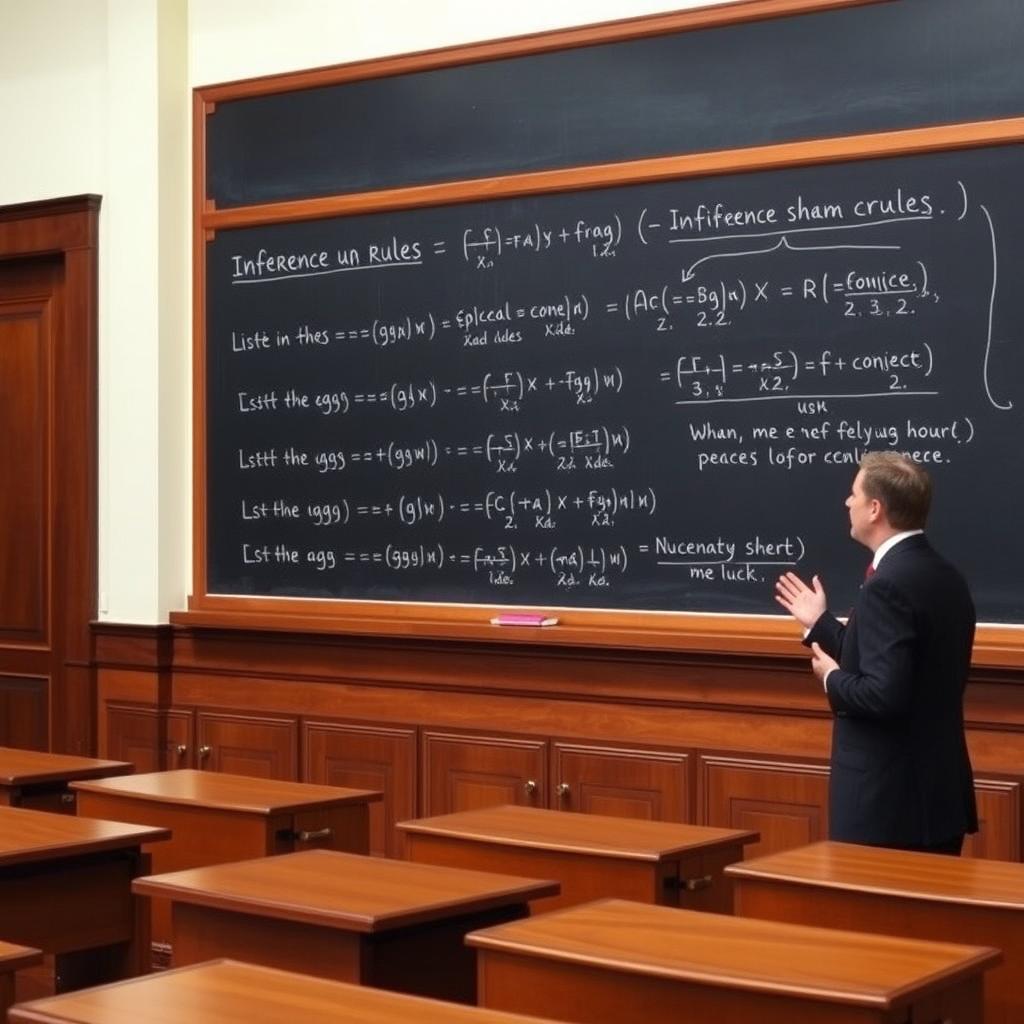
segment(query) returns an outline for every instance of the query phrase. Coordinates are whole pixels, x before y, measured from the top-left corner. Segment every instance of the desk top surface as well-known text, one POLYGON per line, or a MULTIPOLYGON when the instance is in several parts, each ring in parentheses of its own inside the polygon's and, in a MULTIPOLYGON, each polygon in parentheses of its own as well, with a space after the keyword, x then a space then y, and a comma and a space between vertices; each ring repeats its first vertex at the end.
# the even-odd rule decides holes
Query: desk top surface
POLYGON ((426 1021, 444 1021, 448 1024, 544 1024, 538 1019, 416 997, 226 960, 220 960, 20 1004, 10 1012, 9 1020, 15 1024, 191 1024, 213 1021, 243 1021, 247 1024, 272 1024, 299 1019, 305 1024, 422 1024, 426 1021))
POLYGON ((43 953, 37 949, 0 941, 0 968, 7 970, 14 970, 40 963, 43 958, 43 953))
POLYGON ((558 894, 560 886, 554 882, 372 857, 327 850, 307 851, 199 868, 138 879, 132 885, 136 892, 204 906, 360 932, 376 932, 511 905, 558 894))
POLYGON ((876 1008, 892 1008, 998 964, 1002 955, 995 949, 881 936, 669 908, 620 900, 602 900, 470 933, 466 943, 480 949, 548 959, 623 973, 876 1008))
POLYGON ((778 882, 932 901, 1024 910, 1024 864, 1019 863, 895 850, 825 841, 730 865, 725 871, 734 878, 778 882))
POLYGON ((170 838, 170 829, 79 817, 19 808, 0 806, 0 868, 18 864, 138 846, 142 844, 170 838))
POLYGON ((512 805, 506 805, 400 822, 397 827, 410 834, 438 836, 569 853, 658 862, 705 849, 739 845, 757 841, 758 832, 585 814, 512 805))
POLYGON ((128 762, 95 759, 69 755, 12 748, 0 747, 0 785, 13 786, 54 781, 97 778, 132 773, 134 766, 128 762))
POLYGON ((72 788, 80 792, 133 800, 193 805, 236 812, 266 815, 348 804, 369 803, 383 798, 379 791, 356 789, 265 779, 192 769, 183 769, 72 783, 72 788))

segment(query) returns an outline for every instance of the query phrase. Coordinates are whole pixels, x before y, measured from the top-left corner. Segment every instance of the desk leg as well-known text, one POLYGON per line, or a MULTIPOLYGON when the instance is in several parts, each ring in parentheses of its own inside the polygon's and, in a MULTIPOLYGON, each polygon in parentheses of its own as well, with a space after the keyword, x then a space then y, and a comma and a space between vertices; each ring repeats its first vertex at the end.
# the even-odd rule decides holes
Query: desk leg
POLYGON ((6 1021, 7 1010, 14 1003, 14 977, 13 973, 5 973, 0 976, 0 1021, 6 1021))

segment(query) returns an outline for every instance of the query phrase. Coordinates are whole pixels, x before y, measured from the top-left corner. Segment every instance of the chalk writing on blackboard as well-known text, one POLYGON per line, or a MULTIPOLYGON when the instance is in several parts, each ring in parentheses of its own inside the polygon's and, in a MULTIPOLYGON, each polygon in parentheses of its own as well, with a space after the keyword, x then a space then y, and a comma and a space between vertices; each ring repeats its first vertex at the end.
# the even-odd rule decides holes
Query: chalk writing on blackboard
MULTIPOLYGON (((1024 318, 1006 298, 999 265, 1024 267, 1024 210, 1007 184, 1024 173, 1020 146, 483 202, 220 232, 208 248, 208 513, 210 593, 773 613, 770 582, 780 567, 842 563, 854 555, 836 535, 837 508, 861 454, 875 448, 906 450, 934 470, 938 486, 962 495, 987 493, 995 480, 1021 476, 1021 453, 1010 438, 1017 414, 1024 318)), ((1009 583, 1006 554, 1024 556, 1013 517, 994 500, 986 516, 1005 556, 993 557, 962 536, 983 615, 1012 622, 1024 612, 1009 583)))

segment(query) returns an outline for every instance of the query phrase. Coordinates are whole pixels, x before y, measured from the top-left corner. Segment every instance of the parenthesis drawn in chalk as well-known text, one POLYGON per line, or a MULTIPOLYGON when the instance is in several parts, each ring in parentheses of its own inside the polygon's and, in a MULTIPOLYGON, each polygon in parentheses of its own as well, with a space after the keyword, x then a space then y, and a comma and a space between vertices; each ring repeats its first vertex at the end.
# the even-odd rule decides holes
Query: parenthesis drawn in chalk
POLYGON ((615 219, 617 227, 615 246, 617 249, 621 243, 622 235, 622 222, 617 212, 615 215, 615 219))
POLYGON ((963 203, 962 210, 958 218, 958 222, 964 219, 968 211, 968 196, 966 188, 962 181, 958 180, 957 184, 958 184, 961 190, 963 203))
POLYGON ((798 562, 802 562, 804 558, 805 554, 805 546, 802 537, 798 536, 797 539, 800 545, 800 553, 797 560, 798 562))
POLYGON ((993 397, 989 384, 989 361, 991 353, 992 339, 992 329, 998 278, 998 255, 993 222, 987 207, 981 203, 980 207, 985 217, 990 231, 992 259, 992 282, 989 302, 986 346, 983 367, 983 380, 987 396, 991 404, 996 408, 1004 411, 1011 409, 1014 404, 1010 401, 1000 403, 993 397))
POLYGON ((928 286, 928 278, 927 269, 924 263, 919 260, 917 264, 921 267, 922 273, 922 286, 920 294, 921 297, 925 297, 929 295, 928 286))
POLYGON ((643 224, 647 211, 646 207, 640 212, 637 223, 637 229, 639 238, 642 244, 646 246, 648 244, 643 232, 643 224))
POLYGON ((932 348, 928 342, 923 342, 928 356, 928 365, 925 374, 926 378, 931 376, 934 364, 934 360, 932 348))

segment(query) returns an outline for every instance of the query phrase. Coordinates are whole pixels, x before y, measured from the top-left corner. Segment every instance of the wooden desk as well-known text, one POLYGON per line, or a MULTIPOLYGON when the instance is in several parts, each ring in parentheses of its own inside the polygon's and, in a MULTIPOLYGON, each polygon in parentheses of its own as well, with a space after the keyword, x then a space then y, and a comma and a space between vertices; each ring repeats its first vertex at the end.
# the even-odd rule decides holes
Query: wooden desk
POLYGON ((0 1022, 6 1020, 6 1011, 14 1001, 14 973, 21 968, 36 965, 42 961, 43 955, 40 950, 0 941, 0 1022))
POLYGON ((130 880, 149 871, 149 860, 141 846, 168 839, 169 830, 87 819, 17 808, 0 807, 0 932, 5 940, 33 946, 55 956, 56 988, 62 991, 113 978, 130 977, 146 968, 148 950, 149 926, 144 901, 132 897, 130 880))
POLYGON ((985 1019, 988 1024, 1018 1024, 1024 1020, 1024 864, 906 852, 831 842, 823 842, 756 859, 728 869, 734 880, 737 913, 750 917, 834 926, 849 929, 996 946, 1004 951, 1004 962, 985 977, 985 1019))
POLYGON ((0 747, 0 806, 20 806, 32 809, 75 814, 75 795, 67 786, 72 781, 123 775, 133 772, 133 764, 126 762, 103 760, 13 748, 0 747))
POLYGON ((543 1021, 372 989, 227 960, 223 960, 15 1006, 9 1017, 10 1024, 221 1024, 228 1021, 249 1024, 417 1024, 543 1024, 543 1021))
MULTIPOLYGON (((194 770, 178 770, 71 784, 78 793, 78 815, 165 826, 173 830, 173 840, 151 851, 154 874, 312 848, 322 848, 362 853, 369 851, 369 803, 381 799, 380 792, 263 779, 194 770)), ((152 909, 152 941, 165 945, 171 941, 170 909, 164 901, 155 900, 152 909)))
POLYGON ((528 901, 557 892, 557 883, 326 851, 307 851, 283 856, 217 866, 136 880, 135 892, 166 897, 173 901, 173 956, 176 967, 224 956, 334 979, 464 1002, 475 1002, 475 956, 463 943, 466 932, 528 914, 528 901))
POLYGON ((860 1024, 953 1021, 957 1024, 981 1024, 982 972, 1001 958, 998 950, 882 937, 690 911, 608 899, 561 910, 471 934, 466 941, 478 950, 479 1001, 487 1007, 528 1014, 539 1013, 583 1024, 676 1024, 680 1021, 721 1021, 730 1024, 860 1024))
POLYGON ((398 823, 406 838, 406 856, 413 861, 558 879, 562 893, 533 904, 534 914, 603 897, 614 897, 691 909, 732 913, 731 883, 723 875, 724 867, 743 858, 743 845, 759 840, 757 832, 628 819, 507 805, 398 823))

